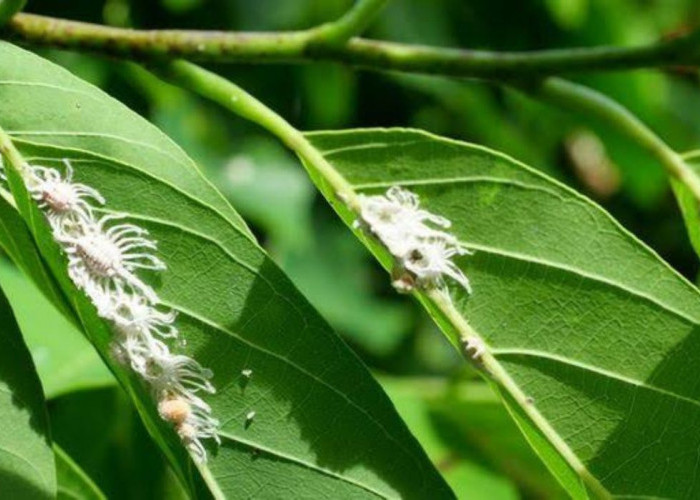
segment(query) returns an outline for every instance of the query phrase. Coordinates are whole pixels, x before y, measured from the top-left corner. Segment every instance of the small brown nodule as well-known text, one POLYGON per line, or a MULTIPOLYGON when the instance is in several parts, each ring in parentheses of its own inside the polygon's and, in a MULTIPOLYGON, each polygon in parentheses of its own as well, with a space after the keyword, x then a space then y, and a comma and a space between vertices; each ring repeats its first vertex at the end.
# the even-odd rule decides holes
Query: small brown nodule
POLYGON ((178 426, 186 420, 190 414, 190 405, 182 399, 177 398, 175 399, 168 399, 160 402, 158 406, 158 411, 162 418, 178 426))

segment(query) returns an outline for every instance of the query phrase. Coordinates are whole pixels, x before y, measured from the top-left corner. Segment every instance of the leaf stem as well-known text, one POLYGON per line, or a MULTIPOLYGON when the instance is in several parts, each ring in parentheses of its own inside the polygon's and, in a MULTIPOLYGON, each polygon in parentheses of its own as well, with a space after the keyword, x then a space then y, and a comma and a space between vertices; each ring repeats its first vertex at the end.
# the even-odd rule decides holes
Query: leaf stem
POLYGON ((612 126, 631 139, 656 158, 660 162, 670 175, 676 178, 688 187, 696 199, 700 200, 700 177, 687 165, 682 156, 673 150, 654 132, 626 108, 607 96, 590 88, 557 78, 548 78, 533 86, 521 86, 517 88, 539 99, 589 116, 612 126))
POLYGON ((283 118, 244 90, 228 80, 193 64, 182 60, 149 68, 158 75, 166 79, 220 104, 225 108, 263 127, 277 137, 304 161, 313 167, 332 189, 339 201, 355 212, 359 212, 359 200, 351 186, 306 139, 304 135, 283 118))
POLYGON ((258 32, 254 33, 236 32, 172 30, 142 30, 124 29, 22 13, 15 15, 1 32, 4 37, 33 44, 87 51, 114 56, 145 60, 179 59, 241 63, 299 63, 320 60, 334 62, 367 69, 484 78, 512 79, 522 77, 535 77, 576 72, 700 64, 700 30, 672 39, 638 47, 602 47, 548 50, 527 52, 495 52, 444 48, 353 38, 340 45, 332 43, 335 36, 338 41, 364 25, 382 2, 360 2, 345 18, 335 23, 305 31, 273 33, 258 32), (318 31, 331 30, 331 43, 324 43, 318 31))
POLYGON ((333 46, 339 46, 344 44, 353 37, 362 34, 378 14, 388 2, 388 0, 357 0, 354 6, 340 18, 334 22, 328 23, 320 26, 314 30, 316 33, 315 37, 318 42, 333 46))

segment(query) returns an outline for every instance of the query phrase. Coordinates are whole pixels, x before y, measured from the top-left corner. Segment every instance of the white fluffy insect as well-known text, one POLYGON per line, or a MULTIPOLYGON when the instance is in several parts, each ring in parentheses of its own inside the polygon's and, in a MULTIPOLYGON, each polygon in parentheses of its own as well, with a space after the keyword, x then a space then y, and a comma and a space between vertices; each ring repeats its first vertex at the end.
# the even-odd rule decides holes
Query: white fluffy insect
POLYGON ((218 434, 219 421, 211 416, 211 409, 202 399, 195 397, 176 396, 168 401, 178 401, 177 406, 171 405, 163 410, 171 412, 162 418, 175 423, 175 429, 183 442, 198 461, 202 462, 206 461, 206 451, 201 441, 203 439, 214 439, 216 443, 220 445, 220 438, 218 434))
POLYGON ((158 297, 152 289, 136 276, 134 271, 141 269, 160 271, 165 269, 163 262, 147 250, 156 250, 156 243, 143 237, 149 233, 144 229, 132 224, 118 224, 108 228, 106 223, 125 217, 118 214, 104 216, 97 220, 89 220, 83 224, 78 234, 57 234, 57 240, 62 243, 69 258, 69 274, 74 283, 98 302, 98 308, 104 308, 104 300, 113 294, 121 294, 127 291, 134 291, 141 294, 152 303, 158 302, 158 297))
POLYGON ((28 184, 28 189, 33 197, 38 203, 39 207, 45 210, 48 218, 54 230, 61 231, 63 223, 92 219, 93 215, 92 203, 103 205, 105 201, 98 191, 93 188, 83 184, 73 182, 74 171, 70 162, 64 158, 66 172, 64 177, 57 169, 38 166, 31 166, 29 170, 31 174, 28 184))
POLYGON ((158 410, 161 417, 166 420, 176 425, 182 425, 191 416, 191 408, 189 403, 184 399, 177 397, 173 397, 171 398, 166 398, 160 401, 158 405, 158 410))
POLYGON ((147 379, 149 375, 153 370, 154 359, 166 357, 170 354, 168 346, 161 341, 147 335, 143 335, 136 332, 119 332, 118 330, 116 339, 125 359, 118 360, 124 364, 128 364, 134 372, 138 373, 142 377, 147 379))
POLYGON ((446 230, 452 226, 448 219, 420 208, 419 197, 414 193, 393 185, 384 195, 365 196, 360 194, 360 218, 355 222, 356 227, 362 227, 378 238, 394 257, 396 262, 393 283, 397 290, 403 293, 410 292, 415 285, 425 289, 437 287, 444 290, 446 286, 445 277, 449 277, 470 293, 472 292, 469 280, 453 261, 454 257, 472 253, 446 230))
POLYGON ((157 392, 178 394, 204 392, 212 394, 216 392, 210 381, 213 375, 212 371, 203 367, 194 359, 184 355, 169 353, 162 355, 155 351, 153 358, 153 362, 150 370, 146 375, 157 392))
POLYGON ((159 307, 153 305, 143 296, 119 290, 108 296, 102 302, 98 314, 113 321, 121 332, 134 331, 138 334, 158 337, 162 339, 172 339, 178 337, 178 330, 174 324, 177 314, 171 310, 163 310, 159 307))
POLYGON ((468 279, 452 260, 454 256, 470 254, 469 251, 457 245, 451 245, 443 239, 437 239, 433 241, 416 241, 414 245, 402 259, 403 266, 417 278, 418 284, 427 287, 444 287, 444 276, 450 277, 463 287, 469 293, 473 293, 468 279))
POLYGON ((166 421, 172 424, 183 442, 199 461, 206 461, 206 451, 200 440, 206 438, 212 438, 219 444, 218 428, 220 424, 217 420, 211 417, 211 408, 200 398, 194 397, 190 394, 180 395, 167 392, 162 392, 158 407, 159 415, 166 421))

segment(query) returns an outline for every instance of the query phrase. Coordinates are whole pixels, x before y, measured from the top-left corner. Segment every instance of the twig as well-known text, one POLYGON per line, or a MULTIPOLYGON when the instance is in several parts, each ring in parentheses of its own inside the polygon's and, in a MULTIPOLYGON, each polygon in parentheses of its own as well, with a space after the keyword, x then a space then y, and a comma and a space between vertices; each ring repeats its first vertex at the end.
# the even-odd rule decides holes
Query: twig
MULTIPOLYGON (((239 63, 299 63, 317 60, 330 61, 368 69, 469 77, 509 79, 523 77, 532 78, 554 74, 649 67, 664 67, 700 64, 700 29, 675 39, 648 45, 628 48, 606 47, 550 50, 527 52, 495 52, 442 48, 354 38, 341 45, 319 43, 317 28, 305 31, 274 33, 259 33, 171 30, 137 30, 117 28, 21 13, 13 17, 1 33, 4 37, 18 41, 142 60, 183 58, 188 60, 239 63)), ((344 37, 350 31, 341 29, 344 37)))
POLYGON ((534 85, 518 87, 519 89, 540 100, 551 103, 561 108, 566 108, 589 116, 612 126, 657 158, 670 175, 676 178, 688 187, 696 199, 700 201, 700 177, 686 163, 682 157, 667 145, 664 141, 627 109, 612 99, 590 88, 557 78, 548 78, 534 85))

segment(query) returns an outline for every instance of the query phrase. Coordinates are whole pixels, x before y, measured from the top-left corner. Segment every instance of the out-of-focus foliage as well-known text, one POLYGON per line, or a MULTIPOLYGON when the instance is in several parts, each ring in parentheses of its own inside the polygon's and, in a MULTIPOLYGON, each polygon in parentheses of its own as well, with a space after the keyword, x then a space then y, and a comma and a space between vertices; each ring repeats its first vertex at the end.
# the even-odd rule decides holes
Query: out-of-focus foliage
POLYGON ((66 451, 108 498, 148 499, 159 498, 186 498, 177 480, 171 475, 156 445, 148 435, 136 412, 121 390, 115 387, 77 392, 69 395, 58 397, 50 402, 49 407, 54 441, 66 451))
POLYGON ((47 399, 69 392, 116 384, 115 380, 94 349, 82 335, 80 331, 55 309, 28 278, 5 261, 0 261, 0 283, 6 291, 24 338, 30 350, 47 399))
MULTIPOLYGON (((422 375, 464 377, 456 371, 455 354, 445 347, 417 306, 393 294, 382 274, 348 232, 342 231, 313 190, 295 158, 255 127, 183 92, 155 81, 133 67, 80 55, 48 52, 54 60, 101 87, 153 121, 188 151, 247 219, 273 256, 317 307, 373 367, 397 377, 422 375)), ((218 66, 216 70, 244 86, 303 130, 371 126, 411 126, 495 148, 539 168, 599 201, 607 210, 690 279, 695 280, 698 266, 664 172, 655 160, 607 128, 528 100, 523 96, 480 82, 446 80, 430 77, 358 72, 332 65, 288 67, 268 66, 218 66)), ((367 36, 408 42, 498 50, 519 50, 611 44, 630 45, 670 37, 700 23, 700 4, 693 0, 473 0, 392 0, 367 36)), ((76 0, 69 2, 31 1, 28 11, 122 26, 252 30, 304 29, 337 16, 351 5, 351 0, 151 0, 76 0)), ((700 143, 700 80, 697 73, 676 69, 581 76, 581 80, 620 100, 679 151, 696 149, 700 143)), ((510 470, 491 471, 505 499, 515 491, 528 492, 510 470)), ((435 428, 423 444, 429 449, 436 440, 447 451, 457 444, 435 428)))
POLYGON ((534 498, 566 498, 564 493, 522 438, 519 431, 498 399, 484 382, 449 383, 441 379, 394 378, 382 380, 385 388, 412 432, 419 438, 428 453, 456 492, 468 492, 475 498, 518 498, 522 495, 534 498))

